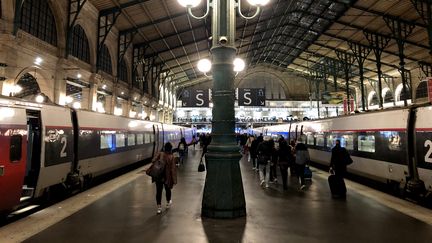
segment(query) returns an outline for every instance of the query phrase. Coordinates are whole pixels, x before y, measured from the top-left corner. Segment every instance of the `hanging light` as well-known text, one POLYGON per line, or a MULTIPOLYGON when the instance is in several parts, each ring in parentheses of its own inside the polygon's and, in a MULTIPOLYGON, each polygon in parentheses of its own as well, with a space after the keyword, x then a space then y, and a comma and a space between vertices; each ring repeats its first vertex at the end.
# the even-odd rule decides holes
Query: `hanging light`
POLYGON ((68 95, 65 99, 66 104, 69 104, 73 102, 73 98, 69 96, 68 95))
POLYGON ((267 4, 270 0, 248 0, 249 4, 253 5, 254 6, 263 6, 267 4))
POLYGON ((189 7, 193 8, 197 6, 201 3, 201 0, 177 0, 180 5, 184 7, 189 7))
POLYGON ((74 102, 73 104, 73 108, 78 109, 82 108, 81 107, 81 103, 79 102, 74 102))
POLYGON ((235 58, 234 63, 234 71, 236 72, 240 72, 244 70, 245 66, 245 62, 240 58, 235 58))
POLYGON ((19 85, 16 85, 12 86, 12 91, 15 95, 16 94, 21 92, 23 88, 19 85))
POLYGON ((39 103, 43 103, 45 99, 44 98, 42 95, 37 95, 35 99, 36 102, 39 103))
POLYGON ((34 64, 39 65, 43 62, 43 59, 40 57, 36 57, 34 63, 34 64))
POLYGON ((210 71, 211 69, 211 65, 212 65, 210 61, 211 60, 206 59, 202 59, 198 62, 197 66, 199 71, 200 71, 204 73, 206 73, 210 71))

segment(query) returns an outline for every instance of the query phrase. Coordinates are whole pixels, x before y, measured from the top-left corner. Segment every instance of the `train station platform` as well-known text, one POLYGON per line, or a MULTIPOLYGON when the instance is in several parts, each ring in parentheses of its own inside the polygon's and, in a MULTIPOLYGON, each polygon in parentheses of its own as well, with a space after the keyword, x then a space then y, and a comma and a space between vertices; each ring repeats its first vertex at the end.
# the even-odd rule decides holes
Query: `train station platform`
POLYGON ((198 163, 201 150, 190 148, 187 160, 178 170, 178 184, 173 191, 173 206, 169 209, 164 209, 161 215, 156 215, 155 186, 141 168, 106 183, 93 188, 18 221, 0 228, 0 242, 105 242, 252 242, 413 242, 432 242, 432 211, 414 204, 374 190, 350 181, 346 181, 348 192, 346 200, 331 199, 326 172, 315 170, 313 179, 305 191, 299 191, 297 180, 293 178, 289 181, 289 189, 284 191, 281 184, 272 184, 266 189, 259 187, 259 177, 244 157, 241 161, 243 183, 247 205, 247 217, 231 220, 220 220, 201 218, 200 213, 205 174, 197 172, 198 163))

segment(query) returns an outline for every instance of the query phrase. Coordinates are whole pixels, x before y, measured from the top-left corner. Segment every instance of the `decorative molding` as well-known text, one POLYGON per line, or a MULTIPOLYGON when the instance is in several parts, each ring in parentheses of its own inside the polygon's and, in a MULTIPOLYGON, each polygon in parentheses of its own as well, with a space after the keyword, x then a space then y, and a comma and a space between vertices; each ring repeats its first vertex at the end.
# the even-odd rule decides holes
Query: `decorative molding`
POLYGON ((46 52, 51 55, 57 57, 57 47, 54 46, 24 31, 20 30, 19 30, 16 36, 17 43, 39 53, 41 53, 45 54, 45 52, 46 52))

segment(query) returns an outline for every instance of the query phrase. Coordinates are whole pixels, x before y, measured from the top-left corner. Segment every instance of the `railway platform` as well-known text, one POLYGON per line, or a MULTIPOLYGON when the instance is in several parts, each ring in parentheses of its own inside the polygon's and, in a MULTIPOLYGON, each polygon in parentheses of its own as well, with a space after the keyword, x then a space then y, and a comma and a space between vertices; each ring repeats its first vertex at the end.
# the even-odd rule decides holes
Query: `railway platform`
POLYGON ((266 189, 259 187, 259 177, 245 158, 240 161, 247 207, 247 217, 231 220, 217 220, 200 217, 202 193, 206 174, 197 172, 201 150, 190 148, 185 164, 178 169, 178 182, 173 191, 173 206, 169 209, 164 209, 161 215, 156 215, 155 186, 141 168, 106 183, 93 188, 18 221, 0 228, 0 242, 123 242, 295 242, 430 242, 432 238, 432 211, 414 204, 374 190, 350 181, 346 181, 348 192, 346 200, 337 200, 331 198, 327 182, 328 173, 314 169, 313 179, 305 191, 299 191, 296 178, 290 178, 288 190, 284 191, 281 184, 272 184, 266 189))

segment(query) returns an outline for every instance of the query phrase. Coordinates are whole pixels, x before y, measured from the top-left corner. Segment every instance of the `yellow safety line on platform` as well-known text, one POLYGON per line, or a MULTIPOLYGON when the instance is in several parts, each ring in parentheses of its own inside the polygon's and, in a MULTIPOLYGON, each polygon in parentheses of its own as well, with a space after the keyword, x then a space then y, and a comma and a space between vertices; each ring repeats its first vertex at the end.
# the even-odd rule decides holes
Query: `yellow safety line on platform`
POLYGON ((148 168, 151 165, 146 165, 102 184, 67 199, 17 221, 0 228, 0 243, 10 243, 21 242, 44 230, 94 202, 108 194, 129 183, 141 176, 146 175, 140 172, 148 168))

